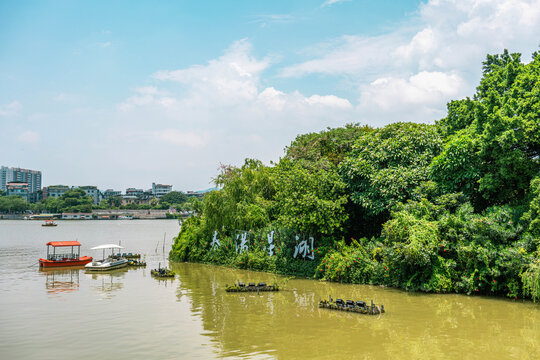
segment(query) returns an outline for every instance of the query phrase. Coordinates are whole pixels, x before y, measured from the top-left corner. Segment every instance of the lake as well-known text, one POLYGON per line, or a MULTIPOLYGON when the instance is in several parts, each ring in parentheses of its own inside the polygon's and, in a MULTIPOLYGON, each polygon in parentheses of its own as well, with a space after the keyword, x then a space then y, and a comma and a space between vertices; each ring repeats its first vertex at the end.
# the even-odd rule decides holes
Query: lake
POLYGON ((456 295, 416 294, 375 286, 328 283, 305 279, 289 279, 269 274, 199 264, 177 263, 169 264, 177 274, 175 279, 161 280, 150 277, 150 269, 168 264, 167 256, 180 225, 174 220, 60 221, 57 227, 42 227, 39 221, 7 221, 0 221, 0 352, 2 359, 96 359, 190 359, 194 358, 305 359, 427 359, 540 359, 540 305, 528 301, 456 295), (144 268, 118 270, 111 273, 89 274, 83 269, 39 270, 37 259, 46 256, 46 242, 77 240, 82 244, 81 255, 102 256, 88 249, 101 244, 111 243, 124 245, 125 252, 142 253, 148 265, 144 268), (319 309, 316 303, 329 297, 369 301, 384 305, 387 312, 379 317, 319 309), (225 293, 225 286, 239 280, 250 282, 283 283, 283 291, 271 293, 225 293))

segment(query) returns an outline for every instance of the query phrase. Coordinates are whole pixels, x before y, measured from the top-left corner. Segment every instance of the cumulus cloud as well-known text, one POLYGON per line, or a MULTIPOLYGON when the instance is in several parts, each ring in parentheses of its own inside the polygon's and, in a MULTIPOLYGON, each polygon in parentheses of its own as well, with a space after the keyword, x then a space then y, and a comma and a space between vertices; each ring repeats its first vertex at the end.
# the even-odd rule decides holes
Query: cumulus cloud
POLYGON ((168 96, 167 92, 158 90, 158 88, 154 86, 142 86, 134 89, 136 94, 126 99, 126 100, 119 104, 118 109, 125 112, 137 107, 146 106, 156 106, 164 108, 170 108, 177 104, 177 100, 175 98, 168 96))
POLYGON ((379 78, 363 88, 360 100, 360 106, 376 106, 384 110, 390 109, 401 104, 424 105, 438 105, 446 99, 457 95, 463 86, 464 81, 458 75, 454 74, 450 75, 442 72, 421 72, 406 79, 387 77, 379 78))
POLYGON ((0 105, 0 116, 7 116, 5 117, 19 115, 22 109, 22 105, 17 101, 12 102, 4 105, 0 105))
POLYGON ((114 133, 122 134, 126 146, 131 146, 125 138, 125 128, 135 128, 140 132, 128 137, 140 139, 135 143, 145 143, 149 146, 175 146, 184 149, 186 155, 198 159, 199 166, 211 164, 209 177, 213 175, 218 162, 241 164, 246 157, 255 157, 265 161, 275 160, 298 133, 318 131, 329 126, 338 126, 353 121, 354 107, 348 100, 332 94, 311 94, 307 96, 297 91, 286 92, 271 86, 263 86, 261 79, 271 63, 267 58, 259 58, 252 55, 252 46, 246 39, 234 43, 220 56, 205 63, 179 69, 157 71, 150 78, 159 85, 143 86, 133 89, 134 94, 118 105, 124 121, 114 133), (152 137, 146 137, 141 129, 145 129, 152 137))
POLYGON ((289 78, 302 77, 314 74, 323 74, 351 79, 358 84, 359 108, 389 123, 396 109, 405 111, 412 106, 419 106, 427 110, 422 114, 415 112, 416 121, 431 121, 434 114, 442 114, 447 101, 472 94, 481 74, 481 64, 487 53, 501 53, 505 47, 512 51, 524 53, 525 61, 538 47, 540 28, 540 0, 431 0, 419 7, 418 17, 386 34, 371 37, 359 36, 343 36, 330 43, 320 44, 321 53, 302 62, 281 69, 281 76, 289 78), (368 104, 379 108, 378 114, 367 108, 368 104))
POLYGON ((352 104, 346 99, 340 98, 334 95, 323 96, 315 94, 310 97, 306 99, 307 103, 311 105, 317 105, 330 107, 337 108, 348 109, 352 108, 352 104))
POLYGON ((259 60, 250 55, 251 45, 247 40, 241 40, 232 44, 221 57, 210 61, 205 65, 195 65, 185 69, 169 71, 159 71, 152 76, 157 80, 178 82, 188 86, 189 101, 196 103, 205 103, 219 105, 235 105, 242 102, 254 100, 258 94, 259 78, 261 74, 269 65, 269 60, 265 59, 259 60))
POLYGON ((419 19, 384 35, 371 37, 357 36, 344 36, 334 40, 331 50, 325 43, 326 52, 317 58, 308 60, 284 69, 282 75, 287 77, 302 76, 313 73, 340 74, 352 74, 361 75, 363 71, 376 69, 378 74, 390 65, 393 71, 457 69, 473 66, 477 67, 487 52, 501 51, 504 47, 520 51, 537 49, 539 38, 531 35, 540 33, 540 0, 431 0, 420 6, 419 19))
POLYGON ((39 142, 40 138, 40 134, 34 131, 25 131, 18 136, 17 139, 18 142, 28 144, 36 144, 39 142))

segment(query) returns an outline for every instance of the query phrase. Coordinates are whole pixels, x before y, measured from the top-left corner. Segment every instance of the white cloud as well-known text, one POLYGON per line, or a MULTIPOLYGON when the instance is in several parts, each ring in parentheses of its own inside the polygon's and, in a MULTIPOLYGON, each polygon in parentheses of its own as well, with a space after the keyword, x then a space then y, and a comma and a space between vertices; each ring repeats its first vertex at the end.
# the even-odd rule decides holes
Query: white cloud
POLYGON ((315 73, 321 73, 331 75, 349 75, 362 76, 366 72, 377 70, 391 66, 392 61, 389 55, 389 49, 394 49, 400 44, 401 35, 394 33, 393 34, 374 37, 350 36, 343 36, 336 40, 331 44, 326 43, 321 44, 319 52, 315 47, 312 51, 322 53, 319 57, 294 65, 282 69, 281 76, 286 77, 300 77, 315 73))
POLYGON ((225 51, 224 55, 216 59, 209 61, 207 65, 195 65, 185 69, 170 71, 159 71, 152 76, 157 80, 172 81, 188 85, 189 98, 185 99, 193 103, 204 103, 218 105, 235 105, 242 102, 254 100, 258 94, 259 78, 261 74, 269 65, 269 59, 258 60, 250 55, 251 45, 247 40, 241 40, 236 42, 225 51))
POLYGON ((297 91, 285 92, 270 86, 262 86, 261 78, 271 62, 267 59, 254 57, 251 53, 251 45, 246 39, 232 44, 222 55, 203 64, 175 70, 163 70, 152 75, 153 80, 160 82, 159 86, 145 86, 134 89, 134 94, 119 105, 122 122, 117 122, 115 130, 107 132, 114 135, 110 142, 118 146, 118 141, 127 148, 131 148, 136 144, 141 149, 131 149, 132 153, 143 158, 147 157, 141 150, 150 147, 155 151, 161 148, 170 153, 170 146, 185 147, 183 157, 190 160, 197 159, 198 166, 211 166, 204 172, 209 177, 215 175, 215 170, 219 162, 241 164, 246 157, 255 157, 265 161, 275 160, 298 133, 319 131, 329 126, 338 126, 354 121, 354 107, 348 100, 332 94, 318 94, 307 96, 297 91), (135 132, 126 133, 126 129, 136 129, 135 132), (165 104, 165 99, 169 99, 171 104, 165 104))
POLYGON ((336 108, 348 109, 352 108, 351 103, 346 99, 340 98, 334 95, 323 96, 315 94, 305 100, 311 105, 318 105, 336 108))
POLYGON ((457 95, 463 87, 463 80, 457 75, 450 75, 439 72, 421 72, 406 79, 389 77, 377 79, 364 88, 361 96, 360 103, 363 106, 377 106, 384 110, 394 107, 399 107, 400 104, 427 105, 444 105, 446 99, 457 95))
POLYGON ((134 90, 140 94, 149 95, 157 95, 159 92, 158 88, 154 86, 142 86, 144 87, 138 87, 134 90))
POLYGON ((168 92, 160 91, 157 87, 153 86, 144 86, 140 87, 137 87, 134 89, 137 94, 132 96, 128 98, 117 107, 124 112, 128 111, 131 109, 144 106, 156 106, 166 108, 170 108, 176 105, 177 101, 175 98, 168 96, 168 92))
POLYGON ((515 51, 528 51, 527 56, 538 47, 538 35, 540 31, 540 0, 431 0, 420 6, 419 18, 386 34, 371 37, 359 36, 344 36, 334 40, 333 47, 328 48, 328 44, 322 44, 325 52, 318 57, 284 68, 281 75, 288 77, 303 76, 314 73, 354 75, 363 77, 369 72, 379 75, 384 71, 399 72, 445 70, 468 70, 472 67, 479 69, 486 53, 499 52, 506 48, 515 51))
POLYGON ((421 72, 406 78, 384 77, 376 80, 369 84, 362 87, 361 96, 359 100, 358 109, 360 113, 372 119, 372 125, 381 125, 394 121, 413 121, 417 122, 421 119, 426 122, 431 122, 444 116, 445 105, 449 99, 454 98, 463 91, 465 84, 464 80, 457 74, 448 74, 440 72, 421 72))
POLYGON ((335 4, 351 1, 353 0, 327 0, 320 6, 322 7, 326 7, 331 6, 335 4))
POLYGON ((99 47, 106 48, 110 47, 112 44, 112 43, 108 41, 106 42, 98 42, 97 44, 99 47))
POLYGON ((0 116, 15 116, 19 115, 22 109, 22 105, 17 101, 13 101, 13 102, 3 105, 0 106, 0 116))
POLYGON ((255 16, 253 21, 250 22, 252 23, 256 23, 263 27, 267 26, 274 23, 281 24, 285 24, 294 22, 295 20, 294 16, 293 16, 289 14, 264 14, 266 15, 261 15, 255 16))
POLYGON ((155 131, 154 136, 158 141, 162 141, 169 144, 180 146, 186 146, 192 148, 201 148, 207 145, 209 140, 209 135, 205 132, 200 133, 190 132, 184 132, 174 129, 165 129, 167 130, 155 131))
POLYGON ((29 144, 36 144, 39 142, 40 138, 40 134, 34 131, 26 131, 22 133, 17 137, 17 141, 22 143, 29 144))
POLYGON ((320 53, 303 62, 281 69, 281 76, 290 78, 306 76, 312 74, 323 74, 341 77, 358 84, 360 118, 372 121, 363 115, 368 114, 383 123, 391 122, 394 115, 407 111, 414 116, 414 121, 434 121, 433 116, 443 116, 446 102, 453 99, 472 95, 481 75, 481 64, 487 53, 501 53, 505 47, 513 52, 522 52, 525 60, 538 48, 540 29, 540 0, 431 0, 420 6, 418 17, 386 34, 371 37, 359 36, 343 36, 332 41, 320 44, 320 53), (378 112, 367 108, 368 104, 377 108, 378 112), (414 105, 417 109, 410 111, 414 105))

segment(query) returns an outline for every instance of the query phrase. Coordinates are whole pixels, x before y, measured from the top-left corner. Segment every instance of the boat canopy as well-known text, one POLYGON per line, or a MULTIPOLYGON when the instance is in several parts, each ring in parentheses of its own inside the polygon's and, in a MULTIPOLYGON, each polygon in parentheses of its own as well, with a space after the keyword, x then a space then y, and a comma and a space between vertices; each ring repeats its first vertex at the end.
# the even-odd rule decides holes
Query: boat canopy
POLYGON ((102 245, 91 248, 91 250, 106 249, 123 249, 124 247, 114 244, 104 244, 106 245, 102 245))
POLYGON ((81 246, 81 244, 77 241, 53 241, 46 244, 47 246, 60 247, 77 246, 81 246))

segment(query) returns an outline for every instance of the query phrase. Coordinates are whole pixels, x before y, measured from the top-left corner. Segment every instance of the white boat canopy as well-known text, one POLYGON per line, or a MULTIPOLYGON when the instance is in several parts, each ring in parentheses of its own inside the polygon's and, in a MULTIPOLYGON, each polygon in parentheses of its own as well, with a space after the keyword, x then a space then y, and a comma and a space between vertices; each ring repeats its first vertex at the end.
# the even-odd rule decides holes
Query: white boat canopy
POLYGON ((102 245, 91 248, 91 250, 106 249, 123 249, 124 247, 114 244, 104 244, 106 245, 102 245))

